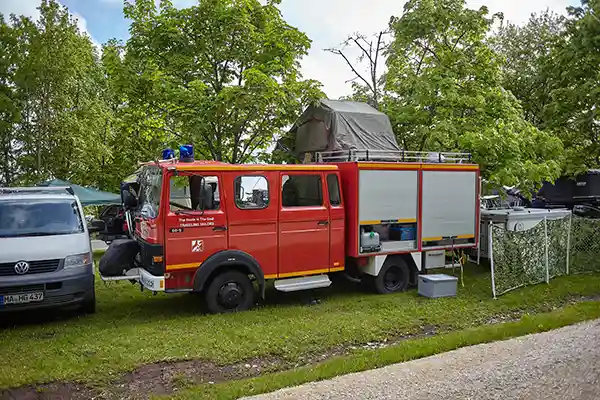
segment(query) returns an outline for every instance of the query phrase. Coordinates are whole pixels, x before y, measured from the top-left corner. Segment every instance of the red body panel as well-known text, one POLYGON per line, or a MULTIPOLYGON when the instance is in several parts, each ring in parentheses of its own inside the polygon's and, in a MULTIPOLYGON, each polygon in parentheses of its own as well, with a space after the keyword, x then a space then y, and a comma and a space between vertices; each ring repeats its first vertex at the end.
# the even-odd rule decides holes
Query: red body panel
POLYGON ((235 179, 239 176, 248 175, 255 176, 259 175, 265 177, 268 183, 269 195, 269 203, 265 209, 241 209, 235 204, 234 197, 230 195, 227 196, 227 207, 229 223, 228 229, 229 239, 229 248, 246 252, 257 260, 265 276, 273 276, 277 274, 278 264, 278 206, 279 202, 278 173, 270 171, 254 171, 246 173, 230 172, 224 172, 224 191, 233 190, 235 179))
POLYGON ((358 227, 358 169, 356 163, 339 163, 338 167, 340 171, 340 179, 345 211, 345 231, 346 236, 345 241, 346 255, 350 257, 358 257, 358 238, 359 234, 358 227))
MULTIPOLYGON (((221 230, 228 226, 225 196, 221 194, 221 202, 218 210, 206 210, 202 212, 188 212, 177 214, 170 211, 168 193, 162 202, 165 206, 161 207, 165 217, 165 235, 166 239, 165 248, 165 255, 166 271, 172 275, 174 279, 166 279, 165 289, 176 289, 182 286, 181 277, 187 283, 186 287, 191 287, 193 281, 192 277, 198 267, 211 255, 217 252, 229 248, 227 230, 221 230)), ((217 177, 221 186, 223 181, 221 173, 210 173, 217 177)), ((164 182, 169 182, 170 173, 164 177, 164 182)))
MULTIPOLYGON (((324 192, 322 206, 298 207, 284 207, 280 200, 278 237, 279 241, 278 276, 281 277, 301 275, 306 272, 311 271, 329 272, 329 254, 330 250, 329 239, 330 233, 329 212, 324 192)), ((282 184, 283 175, 304 175, 308 172, 286 172, 280 174, 280 188, 282 184)), ((325 189, 324 176, 320 171, 310 173, 321 177, 322 193, 325 189)))
MULTIPOLYGON (((346 214, 343 197, 341 195, 341 204, 336 206, 331 204, 328 197, 327 202, 329 206, 330 237, 329 238, 330 246, 329 257, 329 264, 330 270, 341 270, 345 265, 345 259, 346 255, 345 248, 345 243, 346 239, 345 232, 346 221, 345 223, 346 214)), ((343 191, 339 172, 335 174, 338 178, 339 186, 339 190, 343 191)), ((329 193, 331 189, 328 183, 326 193, 329 193)), ((326 178, 324 182, 328 182, 326 178)))

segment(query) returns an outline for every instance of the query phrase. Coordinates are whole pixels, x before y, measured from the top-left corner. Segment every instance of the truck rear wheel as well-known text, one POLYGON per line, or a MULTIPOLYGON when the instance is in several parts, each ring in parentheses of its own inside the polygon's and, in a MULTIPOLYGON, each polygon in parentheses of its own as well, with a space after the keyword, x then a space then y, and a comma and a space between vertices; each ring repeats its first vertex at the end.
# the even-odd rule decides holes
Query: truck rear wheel
POLYGON ((229 270, 218 275, 211 281, 205 293, 205 299, 208 310, 212 313, 222 313, 243 311, 249 309, 254 305, 255 297, 255 293, 253 285, 248 275, 238 271, 233 270, 229 270))
POLYGON ((387 257, 378 275, 374 280, 374 287, 377 293, 384 294, 404 291, 408 288, 410 281, 410 268, 402 257, 396 256, 390 256, 392 257, 387 257))

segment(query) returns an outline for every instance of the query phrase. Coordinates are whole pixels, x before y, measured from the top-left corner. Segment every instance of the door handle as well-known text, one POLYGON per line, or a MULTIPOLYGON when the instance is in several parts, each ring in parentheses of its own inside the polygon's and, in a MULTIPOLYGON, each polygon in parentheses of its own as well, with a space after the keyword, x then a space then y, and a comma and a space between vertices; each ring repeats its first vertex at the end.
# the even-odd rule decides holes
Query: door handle
POLYGON ((320 225, 328 225, 329 223, 329 221, 325 220, 323 221, 318 221, 317 224, 320 225))
POLYGON ((213 231, 227 231, 227 227, 225 226, 215 226, 214 228, 213 226, 213 231))

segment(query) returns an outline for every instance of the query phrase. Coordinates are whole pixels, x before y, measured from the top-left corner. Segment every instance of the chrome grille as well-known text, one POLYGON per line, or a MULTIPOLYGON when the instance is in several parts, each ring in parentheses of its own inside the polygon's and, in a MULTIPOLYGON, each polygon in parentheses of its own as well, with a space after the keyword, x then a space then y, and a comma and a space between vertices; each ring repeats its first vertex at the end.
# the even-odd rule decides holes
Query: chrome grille
MULTIPOLYGON (((25 275, 53 272, 57 270, 60 264, 61 259, 54 259, 51 260, 27 261, 29 265, 29 271, 25 275)), ((15 265, 18 261, 10 263, 0 263, 0 276, 11 276, 20 275, 15 272, 15 265)))

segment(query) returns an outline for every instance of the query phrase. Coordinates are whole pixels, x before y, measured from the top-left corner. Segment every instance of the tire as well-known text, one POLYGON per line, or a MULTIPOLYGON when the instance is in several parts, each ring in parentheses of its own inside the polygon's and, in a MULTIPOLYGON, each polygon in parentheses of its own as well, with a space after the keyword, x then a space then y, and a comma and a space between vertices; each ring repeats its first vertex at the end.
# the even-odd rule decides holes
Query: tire
POLYGON ((409 285, 411 272, 409 267, 403 258, 398 256, 393 256, 391 257, 387 257, 378 275, 374 280, 374 287, 377 293, 384 294, 406 291, 409 285))
POLYGON ((92 293, 91 296, 85 298, 82 304, 81 308, 83 313, 86 314, 95 314, 96 310, 96 301, 95 290, 92 289, 92 293))
POLYGON ((255 299, 255 292, 254 287, 248 275, 238 271, 230 270, 217 275, 210 283, 205 293, 205 297, 206 305, 210 313, 220 313, 237 312, 249 309, 254 305, 255 299))

